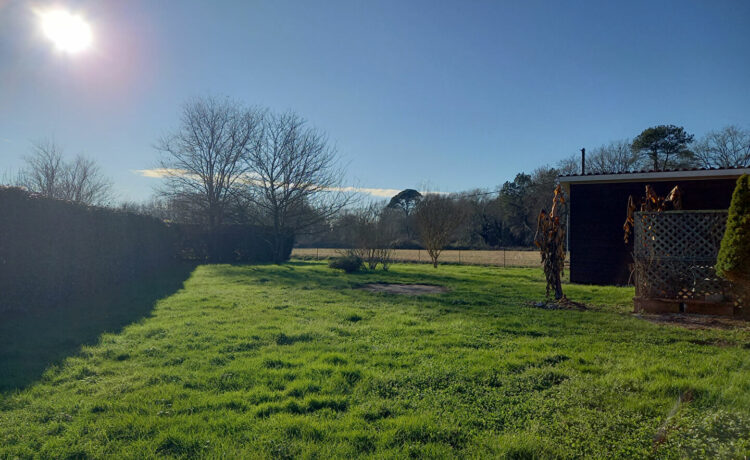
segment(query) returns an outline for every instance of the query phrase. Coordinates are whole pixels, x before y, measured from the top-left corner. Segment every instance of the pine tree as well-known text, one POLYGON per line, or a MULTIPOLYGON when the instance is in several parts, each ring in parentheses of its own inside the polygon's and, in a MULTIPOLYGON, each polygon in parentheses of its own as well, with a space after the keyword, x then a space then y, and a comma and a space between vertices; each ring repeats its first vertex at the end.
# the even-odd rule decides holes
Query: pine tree
POLYGON ((747 298, 750 291, 750 175, 743 175, 738 180, 730 205, 726 230, 722 240, 716 266, 717 274, 733 282, 743 296, 747 298))

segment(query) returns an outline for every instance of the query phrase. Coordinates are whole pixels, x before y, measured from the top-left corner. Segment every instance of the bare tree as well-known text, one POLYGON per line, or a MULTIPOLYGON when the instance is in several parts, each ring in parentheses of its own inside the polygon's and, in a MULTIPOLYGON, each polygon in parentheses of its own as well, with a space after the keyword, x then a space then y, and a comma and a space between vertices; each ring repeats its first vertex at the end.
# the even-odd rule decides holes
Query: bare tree
POLYGON ((457 230, 464 219, 462 207, 457 204, 455 198, 433 194, 422 198, 414 214, 418 233, 421 241, 430 256, 434 268, 437 268, 439 255, 442 251, 454 237, 457 230))
MULTIPOLYGON (((631 149, 631 141, 627 139, 614 141, 588 151, 586 155, 586 172, 600 174, 629 172, 639 169, 642 164, 641 157, 631 149)), ((557 168, 560 174, 564 175, 577 174, 581 172, 581 155, 574 155, 561 161, 557 164, 557 168)))
POLYGON ((33 153, 25 159, 26 166, 20 171, 17 183, 31 191, 51 198, 67 200, 77 203, 89 205, 106 205, 112 200, 112 188, 111 181, 104 177, 98 164, 92 159, 80 155, 70 162, 64 160, 62 150, 58 145, 49 140, 33 143, 33 153))
POLYGON ((707 133, 697 144, 694 150, 697 162, 703 167, 710 168, 744 167, 750 165, 750 131, 742 129, 734 125, 730 125, 720 130, 707 133))
POLYGON ((248 151, 258 149, 260 125, 263 115, 260 111, 242 108, 237 104, 227 99, 217 99, 209 97, 192 100, 183 106, 181 125, 176 131, 158 141, 156 147, 161 153, 160 166, 166 178, 165 195, 190 201, 200 210, 205 224, 212 230, 221 225, 230 206, 247 180, 250 166, 245 160, 248 151))
POLYGON ((283 261, 285 240, 334 215, 350 202, 351 196, 344 193, 341 188, 343 172, 339 167, 336 151, 330 146, 324 134, 308 126, 305 120, 293 113, 268 114, 264 117, 260 141, 252 146, 247 155, 246 166, 250 176, 246 197, 257 221, 273 229, 274 258, 277 263, 283 261))
POLYGON ((79 155, 71 162, 65 164, 60 185, 60 189, 59 194, 61 198, 78 203, 97 205, 103 205, 108 204, 112 197, 111 190, 111 182, 101 174, 100 168, 96 162, 89 158, 79 155))
POLYGON ((556 168, 559 172, 560 175, 576 175, 581 173, 581 159, 580 155, 572 155, 561 160, 557 163, 556 168))
POLYGON ((586 164, 587 171, 597 173, 616 173, 629 172, 638 169, 640 160, 639 156, 631 151, 631 140, 625 139, 624 140, 614 141, 594 149, 588 157, 586 164))
POLYGON ((49 139, 36 141, 32 145, 32 153, 28 156, 24 157, 25 165, 19 173, 17 184, 35 193, 52 198, 59 198, 61 186, 62 178, 65 168, 63 160, 62 150, 59 146, 49 139))
POLYGON ((349 228, 349 243, 350 249, 346 252, 363 260, 370 270, 374 270, 380 264, 384 270, 388 270, 393 258, 393 246, 397 236, 397 230, 391 221, 383 218, 386 207, 373 203, 361 209, 356 210, 352 215, 349 228))

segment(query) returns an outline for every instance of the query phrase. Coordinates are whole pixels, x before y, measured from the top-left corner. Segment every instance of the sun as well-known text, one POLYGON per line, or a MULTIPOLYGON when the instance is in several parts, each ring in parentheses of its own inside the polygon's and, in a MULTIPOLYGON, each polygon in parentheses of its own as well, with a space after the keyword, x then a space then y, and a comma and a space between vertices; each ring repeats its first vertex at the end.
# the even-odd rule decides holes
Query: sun
POLYGON ((61 51, 73 54, 83 51, 90 47, 93 39, 91 27, 82 17, 64 10, 55 9, 39 13, 42 31, 47 38, 61 51))

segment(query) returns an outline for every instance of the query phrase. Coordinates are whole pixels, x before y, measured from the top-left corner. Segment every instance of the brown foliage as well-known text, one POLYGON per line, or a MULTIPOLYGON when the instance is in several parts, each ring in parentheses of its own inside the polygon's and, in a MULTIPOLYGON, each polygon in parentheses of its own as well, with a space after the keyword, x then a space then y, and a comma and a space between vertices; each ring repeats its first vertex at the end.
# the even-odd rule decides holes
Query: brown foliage
MULTIPOLYGON (((678 186, 675 186, 666 197, 659 197, 650 185, 646 185, 645 190, 645 196, 640 199, 640 211, 643 212, 653 211, 662 212, 666 210, 678 210, 682 209, 682 193, 678 186)), ((632 195, 628 199, 627 213, 626 220, 623 226, 625 243, 627 244, 634 227, 634 214, 637 208, 636 202, 632 195)))
POLYGON ((551 288, 555 290, 555 300, 564 298, 561 283, 562 276, 564 272, 564 265, 566 253, 564 244, 565 236, 565 231, 560 219, 561 207, 565 202, 560 185, 558 185, 554 192, 552 208, 549 214, 542 208, 537 223, 537 230, 534 239, 534 243, 540 250, 544 273, 547 281, 546 292, 548 297, 551 288))

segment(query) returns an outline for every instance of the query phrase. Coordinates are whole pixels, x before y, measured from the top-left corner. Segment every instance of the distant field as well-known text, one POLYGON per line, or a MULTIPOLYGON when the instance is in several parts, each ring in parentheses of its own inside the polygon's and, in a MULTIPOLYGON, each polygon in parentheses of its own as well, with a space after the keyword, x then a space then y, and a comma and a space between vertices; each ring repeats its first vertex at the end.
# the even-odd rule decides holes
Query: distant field
MULTIPOLYGON (((483 265, 517 267, 537 267, 541 265, 539 252, 531 250, 446 250, 440 255, 439 262, 444 263, 458 263, 470 265, 483 265)), ((295 248, 292 252, 292 258, 315 259, 322 259, 339 256, 343 250, 339 249, 313 248, 295 248)), ((425 250, 395 250, 394 258, 398 261, 407 262, 429 262, 429 256, 425 250)))

